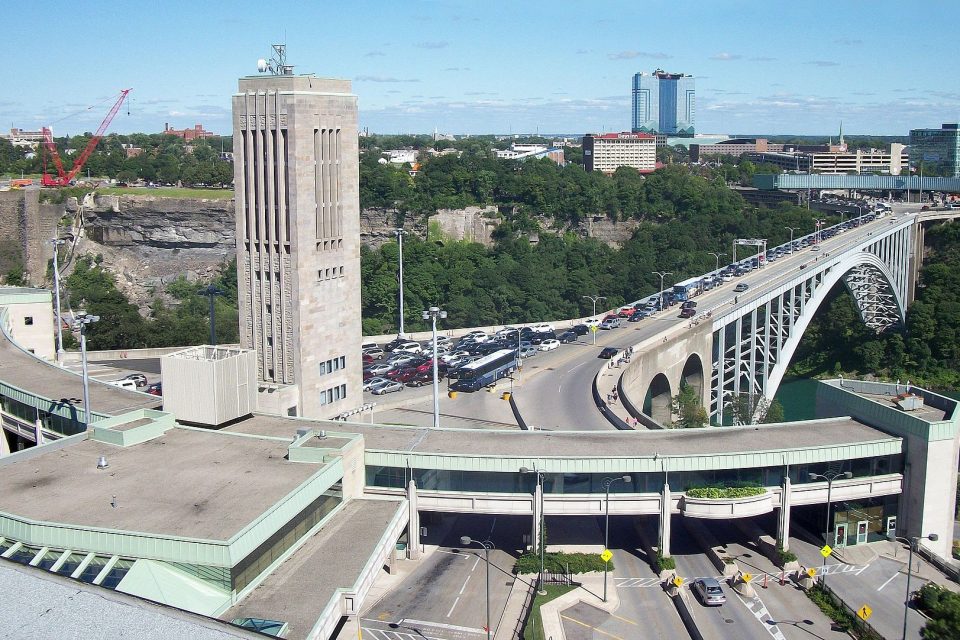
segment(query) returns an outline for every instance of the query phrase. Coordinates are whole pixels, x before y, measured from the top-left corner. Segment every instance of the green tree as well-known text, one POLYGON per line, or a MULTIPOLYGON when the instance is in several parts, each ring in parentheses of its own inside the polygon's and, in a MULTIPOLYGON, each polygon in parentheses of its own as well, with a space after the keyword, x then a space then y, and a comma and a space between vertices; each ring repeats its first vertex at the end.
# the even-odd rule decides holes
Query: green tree
POLYGON ((687 428, 702 427, 708 423, 709 417, 695 388, 682 382, 678 394, 672 398, 672 411, 677 417, 672 426, 676 428, 687 428))

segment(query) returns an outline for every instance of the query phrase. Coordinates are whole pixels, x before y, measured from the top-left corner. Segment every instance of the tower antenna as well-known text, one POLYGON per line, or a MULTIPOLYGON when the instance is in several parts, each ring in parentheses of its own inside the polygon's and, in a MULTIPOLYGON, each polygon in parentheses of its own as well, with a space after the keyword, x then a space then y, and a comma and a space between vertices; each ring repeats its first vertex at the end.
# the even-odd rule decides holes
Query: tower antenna
POLYGON ((257 64, 258 72, 263 73, 268 72, 273 75, 292 75, 294 66, 286 63, 286 44, 272 44, 273 53, 270 59, 259 59, 257 64))

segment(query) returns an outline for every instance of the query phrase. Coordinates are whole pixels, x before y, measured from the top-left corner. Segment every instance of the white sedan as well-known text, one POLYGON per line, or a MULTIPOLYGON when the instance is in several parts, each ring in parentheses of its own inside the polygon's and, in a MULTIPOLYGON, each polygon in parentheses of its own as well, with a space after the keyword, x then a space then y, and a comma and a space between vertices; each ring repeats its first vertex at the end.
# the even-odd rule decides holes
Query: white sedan
POLYGON ((556 339, 548 339, 543 341, 542 341, 538 347, 540 351, 548 351, 556 349, 560 346, 560 341, 556 339))
POLYGON ((545 333, 554 331, 554 325, 547 323, 538 323, 540 324, 535 324, 530 327, 533 331, 540 333, 545 333))

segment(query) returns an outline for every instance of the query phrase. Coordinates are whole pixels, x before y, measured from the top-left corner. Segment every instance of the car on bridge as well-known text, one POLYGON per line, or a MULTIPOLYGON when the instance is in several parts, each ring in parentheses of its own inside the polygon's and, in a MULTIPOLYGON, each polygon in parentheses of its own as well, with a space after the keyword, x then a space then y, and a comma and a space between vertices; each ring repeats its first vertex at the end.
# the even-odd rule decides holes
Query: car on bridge
POLYGON ((748 290, 749 286, 746 282, 742 282, 738 284, 737 284, 734 290, 735 292, 740 293, 744 292, 748 290))
POLYGON ((587 335, 590 331, 590 325, 585 323, 583 324, 577 324, 572 327, 572 331, 578 335, 578 336, 583 335, 587 335))
POLYGON ((618 349, 613 347, 604 347, 600 352, 598 356, 600 358, 606 359, 610 359, 614 357, 618 353, 618 349))
POLYGON ((696 309, 692 307, 685 307, 681 309, 679 316, 681 318, 693 318, 696 314, 696 309))
POLYGON ((560 345, 560 341, 554 338, 550 338, 542 341, 539 346, 539 351, 548 351, 557 349, 560 345))
POLYGON ((621 327, 622 319, 616 316, 608 317, 603 320, 600 325, 600 329, 606 330, 610 330, 621 327))
POLYGON ((535 347, 531 346, 525 346, 521 347, 518 353, 520 358, 528 358, 536 356, 538 352, 536 347, 535 347))
POLYGON ((578 337, 578 333, 574 330, 568 330, 558 334, 557 339, 562 343, 571 343, 576 341, 578 337))

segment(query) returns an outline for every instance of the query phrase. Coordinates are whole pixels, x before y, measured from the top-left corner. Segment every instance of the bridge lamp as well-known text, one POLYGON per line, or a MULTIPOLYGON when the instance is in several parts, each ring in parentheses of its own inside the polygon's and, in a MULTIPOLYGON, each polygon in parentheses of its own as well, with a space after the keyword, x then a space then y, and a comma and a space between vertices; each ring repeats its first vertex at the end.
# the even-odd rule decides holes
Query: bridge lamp
POLYGON ((62 322, 59 271, 58 255, 60 246, 66 244, 67 240, 59 238, 53 238, 50 241, 53 246, 53 273, 54 277, 56 322, 57 324, 57 361, 62 365, 64 352, 62 334, 62 322))
MULTIPOLYGON (((829 539, 831 519, 831 505, 832 485, 835 480, 840 479, 850 479, 853 474, 849 471, 822 474, 808 473, 808 477, 811 482, 821 478, 826 481, 828 485, 827 502, 826 518, 824 539, 826 544, 829 539)), ((825 584, 826 574, 822 573, 821 581, 825 584)), ((823 566, 826 566, 826 556, 823 556, 823 566)))
POLYGON ((489 556, 490 550, 495 548, 494 543, 488 539, 483 541, 472 539, 468 536, 460 536, 460 542, 462 546, 468 546, 472 544, 480 545, 484 548, 484 552, 486 565, 486 634, 487 640, 491 640, 490 605, 490 561, 489 556))
POLYGON ((89 429, 92 418, 89 397, 89 376, 86 351, 86 336, 89 325, 99 321, 101 317, 94 315, 80 314, 75 317, 74 321, 73 328, 80 331, 81 339, 82 372, 83 388, 84 420, 85 429, 89 429))
POLYGON ((543 528, 544 526, 544 501, 543 472, 534 465, 534 468, 522 467, 519 470, 521 474, 534 473, 537 475, 537 485, 540 490, 540 512, 538 522, 538 539, 536 543, 539 548, 540 556, 540 569, 538 579, 538 595, 545 595, 546 591, 543 588, 544 559, 545 539, 543 528))
POLYGON ((447 316, 447 312, 432 305, 429 309, 422 312, 422 316, 424 320, 431 320, 432 327, 433 375, 434 428, 440 428, 439 411, 438 366, 438 356, 437 333, 436 322, 438 318, 445 319, 447 316))
MULTIPOLYGON (((602 482, 605 492, 605 517, 604 540, 604 552, 608 551, 609 543, 609 500, 610 486, 615 483, 621 481, 625 483, 630 483, 632 479, 630 475, 625 475, 618 477, 605 478, 602 482)), ((604 561, 604 583, 603 602, 607 602, 607 586, 608 562, 604 561)))
POLYGON ((893 542, 900 541, 907 543, 909 547, 908 568, 907 577, 906 598, 904 604, 904 612, 902 636, 902 640, 906 640, 908 613, 911 596, 910 584, 912 573, 912 560, 913 554, 919 540, 926 539, 934 542, 939 539, 938 534, 932 533, 925 536, 899 537, 892 533, 888 535, 888 540, 893 542))

